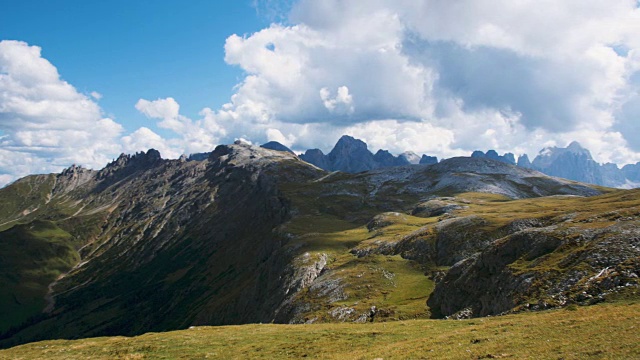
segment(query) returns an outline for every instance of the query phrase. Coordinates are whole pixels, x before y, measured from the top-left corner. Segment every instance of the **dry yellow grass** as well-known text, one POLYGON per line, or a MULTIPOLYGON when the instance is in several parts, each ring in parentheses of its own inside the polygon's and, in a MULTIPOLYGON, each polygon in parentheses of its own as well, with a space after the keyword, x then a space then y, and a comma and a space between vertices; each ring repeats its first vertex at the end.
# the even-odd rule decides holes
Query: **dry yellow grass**
POLYGON ((0 359, 197 359, 201 358, 222 359, 285 359, 289 358, 350 359, 481 359, 497 358, 518 359, 640 359, 640 304, 626 302, 496 317, 465 320, 412 320, 386 323, 289 325, 260 324, 237 326, 201 327, 164 333, 151 333, 132 338, 120 337, 105 337, 70 341, 64 340, 38 342, 0 351, 0 359))

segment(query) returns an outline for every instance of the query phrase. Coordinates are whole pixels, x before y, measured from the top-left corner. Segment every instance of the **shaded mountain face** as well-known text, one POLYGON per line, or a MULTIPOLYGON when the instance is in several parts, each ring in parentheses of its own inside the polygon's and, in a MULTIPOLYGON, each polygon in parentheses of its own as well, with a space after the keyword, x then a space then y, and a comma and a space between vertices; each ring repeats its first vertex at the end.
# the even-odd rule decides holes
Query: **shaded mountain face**
MULTIPOLYGON (((451 158, 434 165, 405 165, 354 174, 324 171, 289 153, 241 144, 217 147, 204 161, 162 160, 155 151, 120 157, 100 172, 73 167, 60 174, 30 176, 0 190, 0 257, 17 259, 0 268, 0 282, 7 285, 0 308, 20 315, 9 318, 3 312, 2 346, 49 338, 72 338, 106 335, 128 335, 200 325, 235 324, 255 322, 299 323, 341 321, 372 321, 448 315, 470 305, 457 293, 458 285, 486 275, 482 267, 466 271, 454 270, 459 262, 468 263, 520 228, 517 221, 539 221, 545 226, 574 226, 574 232, 558 232, 568 239, 597 225, 612 233, 627 228, 606 227, 618 219, 634 225, 640 210, 640 198, 636 192, 619 192, 608 202, 602 200, 598 189, 485 158, 451 158), (454 297, 456 307, 444 308, 440 299, 454 297), (613 213, 618 203, 626 205, 623 212, 613 213), (539 198, 550 195, 571 195, 561 197, 539 198)), ((518 293, 531 300, 537 293, 516 286, 514 292, 490 300, 518 308, 522 303, 518 293)), ((591 258, 585 253, 572 262, 581 269, 581 281, 597 275, 599 268, 580 265, 591 258)), ((527 258, 544 263, 555 248, 547 245, 527 258)), ((615 250, 626 251, 636 237, 617 237, 615 250)), ((558 252, 580 247, 581 242, 560 244, 558 252)), ((633 262, 628 273, 617 280, 633 284, 633 262)), ((347 144, 341 149, 362 149, 361 144, 347 144)), ((495 282, 488 281, 485 288, 490 292, 495 282)), ((617 276, 613 272, 601 279, 617 276)))
MULTIPOLYGON (((553 147, 544 149, 534 159, 532 163, 526 153, 517 158, 511 153, 500 155, 494 150, 483 151, 477 150, 470 155, 474 158, 486 158, 525 168, 534 169, 548 175, 599 185, 611 187, 631 188, 640 186, 640 163, 627 165, 621 170, 615 163, 599 164, 594 161, 589 151, 574 141, 565 148, 553 147)), ((420 164, 431 165, 439 163, 437 157, 425 155, 421 157, 410 151, 405 152, 396 156, 385 150, 379 150, 374 154, 369 151, 366 143, 362 141, 349 136, 343 136, 329 154, 325 155, 320 149, 311 149, 300 155, 301 159, 322 169, 329 171, 340 171, 354 173, 382 168, 412 164, 420 164)), ((292 152, 288 148, 278 142, 270 142, 261 146, 275 150, 292 152)), ((192 154, 187 160, 202 160, 208 157, 208 153, 192 154)))
POLYGON ((533 168, 545 173, 551 175, 594 184, 604 184, 602 175, 599 164, 594 161, 589 151, 583 148, 577 142, 573 142, 566 148, 547 148, 542 150, 532 163, 533 168))
POLYGON ((640 183, 640 162, 637 162, 639 163, 625 165, 621 170, 626 179, 628 179, 628 180, 636 183, 640 183))
POLYGON ((318 149, 307 150, 305 153, 300 155, 301 159, 328 171, 339 171, 351 173, 356 173, 381 168, 422 163, 426 164, 437 163, 437 158, 429 158, 422 162, 418 155, 412 152, 406 152, 396 157, 385 150, 378 150, 375 155, 368 150, 367 144, 358 139, 345 135, 340 138, 329 154, 325 155, 318 149))
POLYGON ((471 155, 471 157, 481 158, 485 158, 503 162, 508 164, 515 165, 516 163, 514 155, 511 153, 507 153, 501 156, 494 150, 488 150, 486 154, 479 150, 475 150, 471 155))

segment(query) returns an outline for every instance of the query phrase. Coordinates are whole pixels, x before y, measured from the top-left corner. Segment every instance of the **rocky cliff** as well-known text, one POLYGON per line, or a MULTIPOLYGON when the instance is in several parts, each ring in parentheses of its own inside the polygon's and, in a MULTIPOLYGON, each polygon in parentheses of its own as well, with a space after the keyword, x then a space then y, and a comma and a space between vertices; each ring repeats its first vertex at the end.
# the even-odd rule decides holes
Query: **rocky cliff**
POLYGON ((374 154, 368 149, 367 144, 358 139, 345 135, 340 138, 330 153, 326 155, 319 149, 311 149, 300 155, 301 159, 307 162, 329 171, 340 171, 354 173, 366 171, 375 169, 413 164, 428 164, 437 163, 437 158, 426 157, 421 159, 416 153, 408 151, 396 156, 385 150, 380 149, 374 154))

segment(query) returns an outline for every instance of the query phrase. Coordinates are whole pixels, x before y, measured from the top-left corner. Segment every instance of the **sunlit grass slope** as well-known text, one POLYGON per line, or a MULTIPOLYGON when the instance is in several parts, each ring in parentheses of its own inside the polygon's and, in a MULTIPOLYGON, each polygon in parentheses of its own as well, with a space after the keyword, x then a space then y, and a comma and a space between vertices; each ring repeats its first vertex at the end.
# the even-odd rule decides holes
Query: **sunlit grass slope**
POLYGON ((639 359, 640 355, 638 328, 640 315, 640 304, 627 302, 603 304, 589 307, 571 307, 566 309, 469 320, 415 320, 381 323, 350 324, 274 325, 269 324, 213 327, 198 327, 186 330, 163 333, 151 333, 131 338, 123 337, 105 337, 70 341, 62 340, 38 342, 0 351, 0 359, 183 359, 209 358, 216 359, 277 359, 296 358, 347 359, 481 359, 499 358, 520 359, 639 359))

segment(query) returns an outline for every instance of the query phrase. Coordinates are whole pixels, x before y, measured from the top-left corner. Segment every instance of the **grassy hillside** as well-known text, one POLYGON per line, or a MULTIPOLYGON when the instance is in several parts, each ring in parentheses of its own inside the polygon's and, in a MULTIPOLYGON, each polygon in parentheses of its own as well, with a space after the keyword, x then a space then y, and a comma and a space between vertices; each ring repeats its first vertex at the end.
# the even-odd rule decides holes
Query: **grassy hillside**
POLYGON ((17 278, 0 299, 0 335, 7 326, 14 329, 0 336, 0 348, 43 339, 138 334, 187 328, 191 325, 221 325, 255 323, 315 323, 386 322, 447 316, 477 305, 464 303, 465 299, 479 300, 490 286, 500 291, 480 304, 492 306, 484 315, 536 308, 541 309, 580 302, 583 291, 593 300, 610 300, 628 288, 628 298, 637 297, 640 258, 633 249, 640 207, 640 191, 617 191, 589 198, 568 195, 598 193, 587 187, 564 191, 560 187, 569 185, 502 164, 472 161, 468 170, 461 159, 436 171, 429 167, 405 167, 359 174, 326 173, 305 164, 294 157, 241 146, 218 148, 216 155, 203 162, 161 161, 156 158, 123 158, 99 173, 74 168, 56 177, 26 179, 0 192, 0 199, 13 199, 0 228, 0 246, 5 243, 5 253, 0 253, 7 268, 0 279, 35 271, 36 288, 21 289, 30 282, 17 278), (536 236, 520 239, 500 268, 469 272, 461 286, 449 286, 459 279, 447 276, 459 261, 489 251, 523 231, 554 240, 537 247, 536 236), (48 285, 80 260, 82 264, 58 280, 54 287, 55 309, 42 316, 48 285), (55 255, 14 256, 19 247, 55 250, 55 255), (506 196, 523 197, 551 193, 566 195, 513 200, 506 196), (448 294, 447 288, 475 291, 474 295, 448 294), (511 292, 503 291, 492 278, 503 275, 499 280, 510 286, 511 292), (460 300, 455 309, 442 308, 450 299, 460 300), (439 291, 445 295, 433 305, 427 301, 439 291), (19 201, 29 194, 35 198, 27 204, 19 201), (27 290, 31 304, 19 295, 27 290), (485 276, 486 287, 476 279, 485 276), (533 286, 521 286, 529 278, 533 286), (43 230, 28 228, 37 223, 43 230), (16 256, 13 263, 3 259, 16 256))
POLYGON ((640 348, 638 344, 638 319, 640 315, 640 304, 627 302, 604 304, 588 307, 572 307, 560 310, 467 320, 416 320, 382 323, 351 324, 273 325, 252 325, 190 328, 186 330, 163 333, 151 333, 131 338, 123 337, 105 337, 70 341, 62 340, 38 342, 0 351, 0 359, 114 359, 181 359, 208 358, 217 359, 244 358, 258 359, 309 358, 336 359, 487 359, 498 358, 523 359, 640 359, 640 348))
POLYGON ((45 296, 48 290, 48 286, 60 275, 71 269, 79 260, 79 256, 73 245, 73 237, 50 221, 35 221, 28 224, 21 224, 4 231, 0 232, 0 290, 0 333, 4 332, 12 325, 21 323, 33 316, 39 314, 45 306, 45 296))

